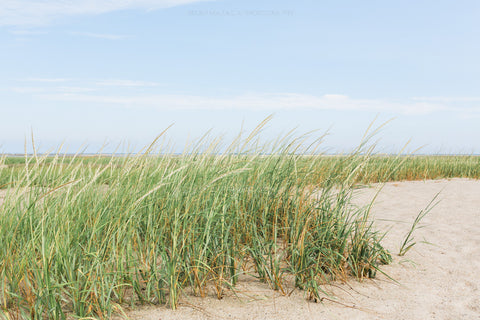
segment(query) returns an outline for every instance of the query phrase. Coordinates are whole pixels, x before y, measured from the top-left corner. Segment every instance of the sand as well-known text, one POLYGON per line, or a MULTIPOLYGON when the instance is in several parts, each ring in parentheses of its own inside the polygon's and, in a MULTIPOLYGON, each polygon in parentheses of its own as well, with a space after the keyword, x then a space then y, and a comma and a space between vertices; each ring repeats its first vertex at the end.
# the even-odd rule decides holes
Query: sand
MULTIPOLYGON (((338 319, 480 319, 480 181, 459 179, 419 182, 405 182, 389 183, 381 190, 372 211, 379 229, 389 231, 383 242, 384 246, 394 254, 394 263, 381 268, 396 282, 381 274, 374 280, 356 281, 327 288, 335 294, 336 300, 324 300, 322 304, 306 300, 303 292, 296 290, 289 297, 283 296, 257 281, 247 280, 241 282, 238 287, 240 293, 238 297, 229 292, 221 301, 213 297, 201 298, 189 296, 182 298, 182 303, 176 311, 161 307, 141 307, 129 312, 128 316, 134 319, 338 319), (440 190, 439 203, 422 221, 423 228, 417 230, 414 234, 417 244, 403 257, 397 256, 400 245, 416 216, 440 190)), ((375 195, 378 185, 358 191, 355 200, 359 204, 366 203, 375 195)))

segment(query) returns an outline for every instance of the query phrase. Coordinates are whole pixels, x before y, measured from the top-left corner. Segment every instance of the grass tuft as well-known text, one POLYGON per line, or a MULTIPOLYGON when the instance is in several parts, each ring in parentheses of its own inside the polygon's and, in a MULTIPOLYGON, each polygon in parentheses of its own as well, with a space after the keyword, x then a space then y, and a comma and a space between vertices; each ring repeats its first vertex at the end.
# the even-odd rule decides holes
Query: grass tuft
MULTIPOLYGON (((308 145, 309 135, 294 136, 292 131, 272 142, 260 143, 259 135, 266 121, 244 138, 240 135, 227 147, 219 139, 208 140, 208 135, 191 145, 180 155, 173 154, 159 137, 141 153, 118 157, 53 154, 26 156, 22 159, 2 157, 0 161, 0 185, 4 196, 0 208, 0 308, 5 318, 62 319, 73 317, 108 319, 115 313, 122 313, 122 307, 140 304, 163 304, 175 309, 185 291, 202 296, 213 293, 221 299, 226 290, 234 288, 242 272, 253 274, 279 292, 287 295, 286 277, 294 277, 296 287, 304 290, 312 299, 321 300, 322 285, 331 281, 355 278, 374 277, 380 265, 391 261, 390 255, 381 245, 382 236, 375 230, 369 216, 370 206, 356 208, 350 203, 356 184, 424 176, 437 160, 418 158, 409 162, 400 157, 373 156, 373 147, 364 142, 352 154, 334 157, 317 154, 323 137, 308 145)), ((434 169, 446 176, 457 175, 457 170, 469 169, 468 174, 477 175, 478 159, 469 158, 434 169)), ((404 254, 412 245, 412 232, 427 210, 416 220, 401 249, 404 254)))
POLYGON ((403 257, 412 247, 416 245, 416 243, 414 239, 413 234, 415 230, 422 227, 419 224, 424 217, 440 202, 435 201, 438 197, 440 193, 437 193, 435 196, 424 209, 420 211, 413 222, 411 227, 405 237, 405 238, 400 247, 398 255, 403 257))

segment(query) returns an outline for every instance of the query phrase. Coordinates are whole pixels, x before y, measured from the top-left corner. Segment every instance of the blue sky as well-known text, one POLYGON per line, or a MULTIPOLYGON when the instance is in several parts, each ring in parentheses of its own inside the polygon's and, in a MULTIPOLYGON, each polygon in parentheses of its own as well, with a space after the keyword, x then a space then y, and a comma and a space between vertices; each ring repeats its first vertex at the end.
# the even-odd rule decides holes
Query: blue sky
POLYGON ((71 152, 83 144, 93 153, 107 140, 111 151, 120 141, 135 149, 148 143, 171 123, 175 123, 167 135, 179 151, 190 138, 200 136, 210 128, 214 135, 225 135, 227 140, 243 129, 252 128, 271 113, 275 115, 263 134, 265 139, 272 139, 296 126, 299 133, 315 129, 331 132, 324 145, 332 151, 347 151, 358 144, 364 131, 378 114, 377 124, 395 118, 379 134, 378 151, 397 152, 412 138, 408 151, 423 146, 422 153, 480 153, 480 1, 438 1, 347 1, 217 0, 207 1, 185 0, 94 0, 1 0, 0 7, 0 152, 23 152, 25 139, 32 131, 41 150, 46 151, 65 142, 71 152))

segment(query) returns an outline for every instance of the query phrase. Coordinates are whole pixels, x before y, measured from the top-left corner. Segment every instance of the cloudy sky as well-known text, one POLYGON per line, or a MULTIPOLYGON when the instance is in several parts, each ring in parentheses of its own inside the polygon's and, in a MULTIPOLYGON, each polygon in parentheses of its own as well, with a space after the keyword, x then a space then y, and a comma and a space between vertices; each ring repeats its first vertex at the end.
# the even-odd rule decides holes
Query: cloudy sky
POLYGON ((111 150, 121 142, 133 149, 145 145, 172 123, 168 136, 179 151, 188 139, 198 137, 211 128, 214 135, 224 135, 227 140, 242 129, 252 128, 271 113, 275 116, 263 133, 265 139, 273 139, 295 127, 300 133, 316 129, 330 132, 324 146, 335 152, 346 151, 358 144, 364 131, 376 116, 378 124, 394 118, 379 134, 378 151, 397 152, 411 139, 408 151, 423 146, 422 153, 480 153, 480 2, 475 0, 336 1, 232 0, 35 0, 1 0, 0 8, 0 152, 23 152, 25 139, 32 132, 41 150, 46 151, 65 142, 71 152, 83 144, 93 153, 106 141, 111 150))

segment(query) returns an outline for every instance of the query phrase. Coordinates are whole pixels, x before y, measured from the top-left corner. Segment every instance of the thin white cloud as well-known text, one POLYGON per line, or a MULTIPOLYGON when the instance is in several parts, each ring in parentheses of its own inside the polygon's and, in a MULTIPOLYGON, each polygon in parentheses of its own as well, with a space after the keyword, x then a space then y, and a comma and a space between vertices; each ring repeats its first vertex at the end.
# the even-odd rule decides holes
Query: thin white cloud
POLYGON ((26 93, 37 94, 41 93, 46 94, 52 94, 53 91, 55 95, 56 94, 76 94, 80 93, 93 92, 97 90, 96 88, 85 87, 71 86, 63 86, 47 87, 43 87, 39 86, 35 87, 29 86, 31 87, 11 87, 9 88, 11 92, 20 93, 26 93))
POLYGON ((19 93, 23 94, 28 93, 45 93, 46 91, 47 90, 43 87, 32 87, 24 86, 22 87, 12 87, 8 88, 8 90, 15 93, 19 93))
POLYGON ((34 35, 38 35, 45 34, 48 32, 35 30, 22 29, 18 29, 16 30, 10 30, 9 32, 14 35, 25 36, 34 35))
POLYGON ((83 102, 99 105, 106 105, 133 108, 178 109, 185 110, 191 109, 210 110, 226 109, 275 110, 298 109, 350 111, 365 111, 406 115, 426 115, 438 112, 448 111, 471 118, 480 113, 480 99, 473 97, 416 97, 399 101, 384 99, 359 99, 339 94, 329 94, 321 95, 290 93, 254 93, 232 96, 214 96, 179 94, 158 94, 161 83, 148 81, 121 79, 78 79, 32 77, 22 80, 36 83, 32 85, 11 87, 11 91, 19 93, 30 93, 34 98, 55 101, 83 102))
POLYGON ((23 81, 32 82, 51 83, 66 82, 70 80, 71 79, 59 78, 44 78, 28 77, 30 78, 23 79, 23 81))
POLYGON ((127 35, 107 34, 100 33, 80 32, 72 32, 69 34, 75 35, 88 37, 101 39, 112 40, 120 40, 130 37, 127 35))
POLYGON ((250 94, 228 97, 212 97, 188 95, 139 95, 132 96, 53 93, 39 96, 45 99, 59 101, 68 101, 114 105, 125 107, 143 107, 163 109, 261 109, 269 110, 292 109, 311 109, 324 110, 388 112, 407 115, 422 115, 429 114, 434 112, 452 110, 452 108, 444 104, 412 101, 402 102, 395 102, 383 100, 367 99, 353 99, 345 95, 329 94, 321 96, 291 93, 267 94, 250 94))
POLYGON ((30 77, 29 78, 19 79, 20 82, 26 82, 30 84, 26 86, 22 85, 13 86, 9 88, 11 91, 19 93, 29 93, 44 92, 49 94, 64 93, 80 93, 103 90, 109 87, 126 88, 136 89, 141 88, 154 88, 163 85, 157 82, 136 80, 116 79, 82 79, 60 78, 30 77))
POLYGON ((0 26, 33 26, 46 25, 57 19, 71 16, 86 15, 96 15, 114 11, 132 9, 154 10, 188 4, 207 0, 103 0, 0 0, 0 26))
POLYGON ((457 111, 457 116, 463 119, 476 119, 480 117, 480 97, 476 96, 458 96, 454 97, 438 96, 432 97, 415 97, 411 100, 424 103, 433 103, 451 106, 457 111))
POLYGON ((447 97, 437 96, 435 97, 416 97, 412 98, 413 100, 418 101, 443 102, 441 103, 461 102, 480 102, 480 97, 469 96, 467 97, 447 97))
POLYGON ((63 87, 58 87, 54 88, 59 92, 68 93, 80 93, 93 92, 98 90, 95 88, 88 87, 70 86, 61 86, 63 87))
POLYGON ((162 84, 155 82, 139 81, 133 80, 111 79, 109 80, 101 80, 96 82, 96 85, 102 86, 131 87, 152 87, 159 86, 162 84))

